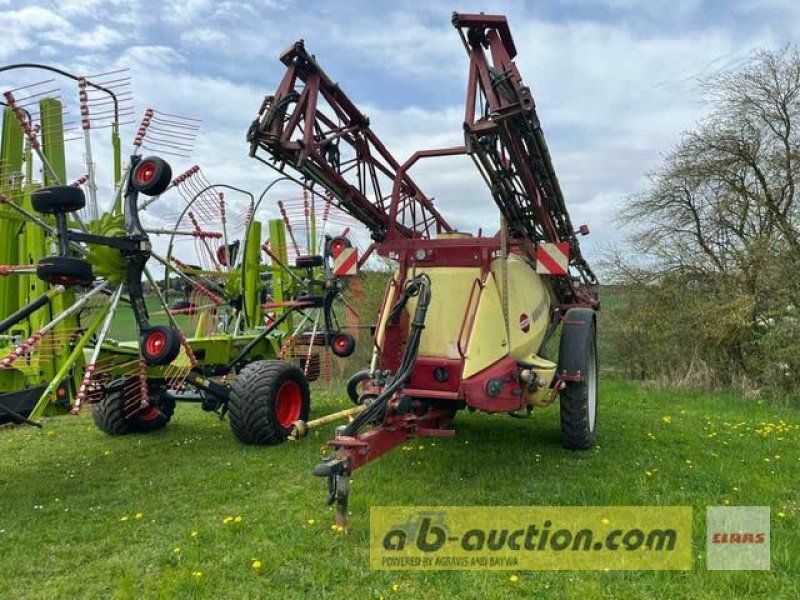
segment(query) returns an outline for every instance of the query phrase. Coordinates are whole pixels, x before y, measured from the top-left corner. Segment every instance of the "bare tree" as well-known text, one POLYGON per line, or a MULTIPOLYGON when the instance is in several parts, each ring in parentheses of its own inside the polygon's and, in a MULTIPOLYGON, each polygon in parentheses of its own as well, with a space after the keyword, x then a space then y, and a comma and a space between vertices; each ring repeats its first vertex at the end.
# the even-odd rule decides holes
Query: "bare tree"
POLYGON ((636 230, 629 241, 642 262, 636 267, 611 257, 620 282, 648 293, 656 311, 646 311, 650 320, 657 314, 670 323, 675 339, 694 334, 695 349, 705 341, 707 355, 724 356, 745 372, 759 352, 760 327, 775 315, 793 310, 800 287, 800 197, 800 47, 790 45, 777 52, 760 51, 739 71, 720 74, 701 83, 711 107, 710 115, 666 155, 660 168, 649 175, 648 189, 632 198, 619 219, 636 230), (683 327, 688 320, 694 324, 689 332, 683 327), (701 301, 689 296, 702 293, 701 301), (669 291, 668 286, 683 288, 669 291))

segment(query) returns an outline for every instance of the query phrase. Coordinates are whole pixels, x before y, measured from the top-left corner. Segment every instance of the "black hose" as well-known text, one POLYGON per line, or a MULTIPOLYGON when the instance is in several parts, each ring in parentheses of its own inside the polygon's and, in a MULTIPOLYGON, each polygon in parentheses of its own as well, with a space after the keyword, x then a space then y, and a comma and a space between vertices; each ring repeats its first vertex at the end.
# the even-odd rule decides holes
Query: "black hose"
POLYGON ((425 326, 426 313, 431 300, 430 279, 426 274, 421 274, 408 282, 403 289, 403 294, 393 308, 392 313, 399 312, 398 305, 405 305, 409 298, 415 296, 419 296, 413 320, 410 325, 410 330, 404 356, 400 366, 393 377, 371 405, 346 426, 343 432, 344 436, 354 436, 366 424, 383 416, 389 401, 392 397, 403 385, 411 374, 418 352, 422 332, 425 326))

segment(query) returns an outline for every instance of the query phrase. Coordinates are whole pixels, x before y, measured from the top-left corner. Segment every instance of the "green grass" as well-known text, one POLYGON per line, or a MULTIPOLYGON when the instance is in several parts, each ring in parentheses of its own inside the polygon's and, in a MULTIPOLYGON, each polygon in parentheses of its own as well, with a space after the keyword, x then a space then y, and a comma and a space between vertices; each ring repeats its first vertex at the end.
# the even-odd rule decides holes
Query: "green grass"
MULTIPOLYGON (((0 597, 54 597, 419 598, 752 598, 800 598, 797 483, 800 479, 800 415, 733 397, 645 390, 634 384, 611 381, 603 383, 599 447, 584 454, 560 449, 556 409, 545 410, 529 421, 478 414, 457 416, 457 437, 414 441, 413 450, 394 452, 356 474, 351 499, 351 536, 344 536, 329 529, 333 514, 324 505, 323 482, 310 475, 325 435, 273 448, 244 447, 237 442, 228 426, 193 405, 180 406, 170 427, 155 434, 110 439, 95 429, 89 416, 53 418, 42 431, 28 428, 0 431, 0 597), (524 572, 513 582, 508 572, 370 572, 368 565, 368 508, 371 504, 482 505, 690 505, 694 507, 695 566, 692 572, 524 572), (771 505, 772 509, 772 570, 768 572, 706 572, 703 531, 706 505, 771 505), (788 432, 759 435, 763 423, 788 422, 788 432), (222 523, 227 516, 242 516, 241 523, 222 523), (250 565, 255 557, 264 563, 259 572, 250 565)), ((316 392, 316 415, 342 405, 341 395, 316 392)))

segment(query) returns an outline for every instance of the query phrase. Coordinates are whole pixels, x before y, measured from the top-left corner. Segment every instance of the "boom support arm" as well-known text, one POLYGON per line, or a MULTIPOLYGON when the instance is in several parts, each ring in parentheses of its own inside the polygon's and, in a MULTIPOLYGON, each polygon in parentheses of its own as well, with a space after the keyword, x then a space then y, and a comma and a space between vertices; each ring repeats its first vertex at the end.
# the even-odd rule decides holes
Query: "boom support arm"
POLYGON ((452 231, 451 227, 435 208, 432 199, 426 196, 370 128, 369 120, 325 73, 306 49, 301 39, 280 56, 287 70, 275 94, 266 97, 248 133, 250 155, 283 173, 286 165, 290 166, 303 177, 322 186, 332 197, 332 203, 370 228, 373 239, 379 242, 392 239, 431 238, 441 231, 452 231), (396 181, 400 194, 391 194, 396 181), (258 156, 260 150, 267 153, 267 160, 258 156))
POLYGON ((570 266, 578 278, 578 286, 570 277, 553 280, 553 288, 561 303, 594 303, 590 290, 598 282, 582 255, 575 230, 572 226, 544 137, 530 89, 525 85, 513 60, 516 50, 505 16, 459 14, 454 12, 452 22, 459 32, 470 60, 464 126, 466 147, 474 159, 508 225, 512 237, 527 239, 534 244, 542 242, 568 242, 570 246, 570 266))

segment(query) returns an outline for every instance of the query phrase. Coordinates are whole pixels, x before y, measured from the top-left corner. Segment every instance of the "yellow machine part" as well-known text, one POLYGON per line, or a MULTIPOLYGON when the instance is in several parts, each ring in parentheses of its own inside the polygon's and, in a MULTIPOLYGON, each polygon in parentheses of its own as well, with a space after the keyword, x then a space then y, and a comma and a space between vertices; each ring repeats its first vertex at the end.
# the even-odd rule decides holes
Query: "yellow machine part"
MULTIPOLYGON (((461 358, 458 348, 458 334, 466 313, 470 287, 482 276, 478 267, 434 267, 423 271, 430 277, 432 294, 426 317, 426 327, 420 340, 419 355, 452 359, 461 358)), ((415 297, 410 299, 406 307, 409 315, 413 315, 416 309, 417 299, 415 297)), ((410 278, 422 271, 417 269, 416 274, 410 271, 406 276, 410 278)), ((465 327, 463 338, 465 344, 467 338, 467 332, 465 327)), ((473 307, 478 293, 477 288, 473 298, 473 307)))
POLYGON ((534 356, 526 363, 531 365, 531 369, 536 377, 535 381, 528 385, 525 394, 525 399, 528 405, 533 406, 548 406, 553 399, 552 391, 549 385, 556 373, 557 365, 552 362, 537 356, 534 356))
MULTIPOLYGON (((537 374, 549 382, 555 372, 556 365, 537 356, 549 324, 551 303, 548 291, 540 276, 521 258, 512 255, 505 259, 497 258, 492 262, 490 274, 481 289, 474 284, 482 278, 478 267, 417 267, 406 274, 409 279, 423 272, 430 276, 432 295, 419 348, 419 356, 459 359, 459 335, 462 323, 466 321, 461 337, 461 348, 465 353, 464 379, 474 375, 509 354, 522 363, 536 365, 537 374), (508 308, 509 324, 505 322, 502 293, 503 277, 507 278, 509 291, 508 308)), ((383 308, 378 324, 376 340, 379 348, 383 343, 389 306, 383 308)), ((416 298, 410 298, 405 310, 412 316, 416 307, 416 298)), ((541 402, 542 393, 537 392, 530 402, 541 402)))
MULTIPOLYGON (((501 297, 503 292, 502 277, 502 267, 504 262, 508 280, 508 308, 510 339, 510 355, 520 361, 538 353, 549 324, 551 303, 549 293, 540 276, 520 257, 512 255, 505 260, 496 258, 492 263, 491 268, 494 279, 501 297), (527 332, 523 322, 523 317, 527 319, 527 332)), ((480 322, 476 319, 474 335, 481 335, 479 330, 492 324, 480 322)))

